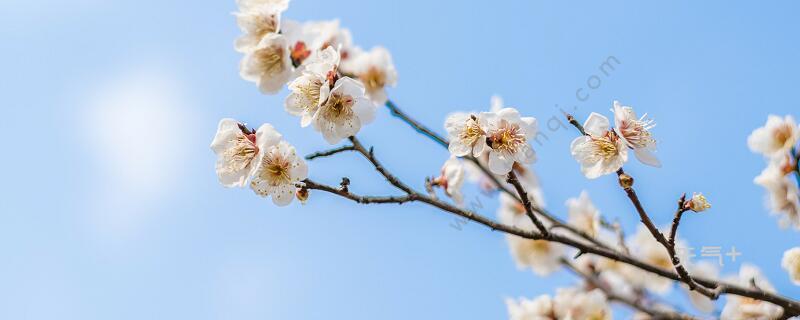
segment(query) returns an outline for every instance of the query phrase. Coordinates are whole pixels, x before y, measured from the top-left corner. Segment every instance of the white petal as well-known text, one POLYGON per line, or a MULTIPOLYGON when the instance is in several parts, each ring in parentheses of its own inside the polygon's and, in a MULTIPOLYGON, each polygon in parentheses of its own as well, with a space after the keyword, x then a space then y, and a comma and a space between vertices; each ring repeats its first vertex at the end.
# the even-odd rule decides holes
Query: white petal
POLYGON ((586 120, 583 126, 586 133, 595 136, 603 136, 610 126, 610 123, 608 118, 598 113, 592 112, 586 120))
POLYGON ((661 168, 661 164, 659 160, 652 151, 644 148, 636 149, 635 148, 634 153, 637 159, 643 163, 657 168, 661 168))
POLYGON ((281 206, 285 206, 289 204, 293 200, 295 193, 296 187, 291 184, 284 184, 276 187, 273 191, 272 196, 272 200, 275 205, 281 206))
POLYGON ((261 151, 265 151, 268 147, 276 145, 280 142, 282 136, 271 124, 265 123, 258 128, 256 132, 256 143, 261 151))
POLYGON ((510 172, 515 160, 506 158, 499 152, 494 151, 490 151, 489 156, 489 160, 488 164, 491 171, 496 174, 503 175, 507 174, 510 172))

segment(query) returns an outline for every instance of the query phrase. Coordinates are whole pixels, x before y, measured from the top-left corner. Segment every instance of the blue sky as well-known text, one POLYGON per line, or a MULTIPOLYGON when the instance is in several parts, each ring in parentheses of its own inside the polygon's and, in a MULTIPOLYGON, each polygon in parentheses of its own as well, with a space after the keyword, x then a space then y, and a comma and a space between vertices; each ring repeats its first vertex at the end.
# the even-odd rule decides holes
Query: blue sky
MULTIPOLYGON (((367 319, 504 318, 503 297, 535 296, 575 282, 567 272, 545 279, 515 268, 501 235, 470 223, 460 231, 450 227, 453 217, 416 203, 400 206, 361 206, 315 192, 309 204, 278 208, 247 190, 228 190, 217 184, 210 142, 220 117, 234 117, 255 125, 269 121, 303 154, 329 147, 317 132, 299 127, 298 120, 282 111, 284 93, 267 97, 237 75, 240 56, 232 47, 238 32, 233 16, 235 1, 131 0, 26 1, 8 0, 0 4, 0 97, 0 129, 6 139, 2 165, 6 182, 0 188, 0 319, 367 319)), ((797 115, 796 82, 800 49, 795 38, 797 3, 730 4, 724 1, 652 3, 627 2, 591 3, 412 1, 294 1, 284 17, 297 20, 340 18, 362 48, 381 44, 391 51, 399 73, 399 85, 388 93, 404 110, 440 131, 444 117, 451 111, 487 108, 493 93, 545 124, 563 108, 583 119, 592 111, 607 113, 615 98, 655 118, 663 169, 654 169, 632 162, 625 169, 637 179, 637 190, 657 224, 670 222, 675 200, 681 192, 704 191, 715 207, 706 213, 687 216, 680 232, 694 247, 717 246, 742 252, 738 262, 725 261, 724 273, 736 272, 742 260, 758 263, 781 293, 797 298, 800 292, 778 266, 784 249, 800 245, 797 232, 780 229, 763 205, 763 191, 751 182, 764 166, 762 158, 746 149, 746 136, 772 113, 797 115), (597 68, 611 55, 621 62, 608 76, 597 68), (599 75, 600 87, 589 90, 586 79, 599 75), (591 96, 579 102, 574 93, 581 88, 591 96)), ((550 210, 564 214, 564 201, 586 189, 606 217, 618 217, 631 233, 636 226, 635 212, 611 176, 587 182, 568 153, 573 130, 557 130, 537 149, 539 173, 550 210)), ((413 132, 382 109, 375 122, 359 134, 390 169, 415 186, 437 171, 448 152, 413 132)), ((347 175, 355 192, 381 194, 393 192, 366 162, 351 153, 310 163, 310 176, 330 184, 347 175)), ((482 198, 487 207, 480 212, 494 217, 494 200, 482 198)), ((481 197, 473 188, 467 197, 481 197)), ((673 297, 685 306, 683 295, 673 297)))

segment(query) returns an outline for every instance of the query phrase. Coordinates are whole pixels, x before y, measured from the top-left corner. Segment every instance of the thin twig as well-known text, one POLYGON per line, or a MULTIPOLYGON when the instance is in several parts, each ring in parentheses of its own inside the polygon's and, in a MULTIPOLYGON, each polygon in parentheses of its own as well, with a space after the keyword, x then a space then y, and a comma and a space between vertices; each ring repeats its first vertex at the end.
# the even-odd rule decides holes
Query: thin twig
POLYGON ((389 183, 408 194, 416 193, 414 190, 405 184, 385 169, 373 154, 372 148, 369 149, 369 151, 365 148, 355 136, 351 136, 349 139, 353 145, 354 149, 363 155, 367 159, 371 162, 373 166, 380 174, 384 176, 389 183))
POLYGON ((310 154, 305 157, 306 160, 312 160, 317 158, 330 156, 341 152, 350 151, 354 151, 355 147, 351 145, 346 145, 348 146, 343 146, 336 148, 328 150, 321 151, 310 154))
POLYGON ((402 196, 359 196, 341 188, 337 188, 317 183, 309 179, 303 180, 303 186, 308 189, 324 191, 338 195, 354 201, 361 204, 382 203, 394 203, 401 204, 417 200, 417 196, 413 194, 402 196))
POLYGON ((576 120, 574 116, 568 113, 564 112, 564 114, 566 117, 569 123, 575 127, 581 134, 582 135, 587 135, 584 128, 582 124, 576 120))
POLYGON ((420 123, 416 121, 407 115, 394 104, 391 100, 387 100, 385 104, 388 109, 390 110, 392 115, 402 120, 412 127, 418 132, 424 135, 435 141, 446 148, 449 144, 447 139, 437 134, 432 130, 428 128, 420 123))
MULTIPOLYGON (((426 136, 447 149, 449 143, 446 138, 440 135, 412 118, 404 112, 391 100, 387 100, 386 106, 394 116, 402 120, 418 132, 426 136)), ((576 235, 593 244, 607 249, 611 249, 605 244, 597 240, 590 235, 568 224, 551 213, 533 204, 531 208, 552 224, 551 229, 559 228, 563 228, 576 235)), ((475 156, 469 155, 464 158, 476 165, 494 184, 499 190, 511 196, 521 203, 521 198, 512 190, 507 187, 483 164, 475 156)))
POLYGON ((592 287, 600 289, 606 296, 608 300, 618 302, 626 305, 634 309, 647 314, 653 318, 651 319, 697 319, 689 315, 683 314, 677 312, 665 310, 659 310, 656 308, 648 306, 638 299, 619 294, 614 291, 614 289, 605 283, 595 274, 590 274, 583 272, 568 260, 564 258, 560 259, 561 264, 576 275, 582 278, 592 287))
POLYGON ((676 252, 674 244, 670 244, 661 231, 655 226, 643 207, 637 195, 632 186, 633 182, 633 178, 626 174, 621 167, 617 172, 621 185, 636 209, 641 221, 654 237, 667 251, 673 265, 683 282, 688 286, 690 290, 695 290, 704 295, 714 300, 718 298, 719 294, 700 285, 695 282, 681 262, 676 252))
MULTIPOLYGON (((715 299, 722 294, 732 294, 751 298, 772 303, 783 308, 785 313, 792 316, 800 315, 800 302, 779 295, 766 292, 758 288, 746 288, 732 284, 722 283, 711 279, 699 278, 692 278, 653 266, 602 245, 588 245, 568 237, 552 233, 545 239, 542 234, 523 230, 518 228, 497 223, 481 215, 417 193, 406 186, 385 170, 370 152, 366 151, 355 138, 351 137, 356 149, 371 161, 378 171, 392 184, 408 193, 417 195, 416 201, 420 201, 486 226, 492 229, 533 240, 548 240, 564 244, 577 249, 582 252, 598 255, 621 262, 669 279, 682 282, 700 289, 702 293, 715 299), (714 288, 710 295, 704 287, 714 288)), ((629 186, 625 189, 643 221, 654 236, 663 244, 667 244, 664 235, 654 226, 641 205, 633 189, 629 186)), ((397 108, 392 103, 386 106, 393 110, 394 114, 441 144, 446 147, 445 140, 401 112, 394 112, 397 108)), ((676 256, 673 248, 670 253, 673 258, 673 264, 677 271, 685 270, 676 256)), ((576 121, 570 121, 573 125, 578 124, 577 128, 584 134, 582 126, 576 121)), ((624 171, 620 170, 620 181, 623 182, 624 171)), ((544 211, 540 211, 545 217, 550 215, 544 211)), ((632 177, 625 175, 629 179, 632 186, 632 177)), ((588 236, 584 238, 595 240, 588 236)), ((550 219, 557 220, 551 215, 550 219)), ((564 224, 568 229, 572 227, 564 224)), ((478 163, 479 167, 484 167, 478 163)))
MULTIPOLYGON (((600 256, 636 267, 640 269, 674 281, 686 281, 674 272, 656 267, 616 251, 597 246, 589 245, 569 237, 554 233, 551 233, 548 239, 544 239, 540 233, 523 230, 513 226, 501 224, 474 212, 460 208, 448 203, 415 192, 409 196, 407 201, 416 201, 425 203, 442 210, 451 213, 487 227, 494 231, 498 231, 532 240, 547 240, 559 243, 575 248, 583 252, 600 256)), ((800 315, 800 302, 775 294, 770 293, 757 288, 748 288, 732 284, 722 283, 712 279, 697 277, 693 279, 701 285, 711 288, 717 288, 713 291, 719 295, 724 294, 732 294, 769 302, 784 308, 786 313, 793 316, 800 315)), ((315 189, 332 193, 357 202, 362 199, 387 199, 386 202, 396 202, 397 199, 388 199, 384 197, 367 197, 357 196, 350 193, 343 194, 339 189, 331 187, 324 188, 320 187, 315 189)))
POLYGON ((678 201, 678 207, 674 216, 669 236, 668 241, 669 245, 673 247, 675 246, 675 241, 677 234, 677 232, 682 216, 687 210, 685 207, 686 199, 686 195, 684 192, 678 201))
POLYGON ((514 186, 522 201, 521 201, 528 217, 536 226, 546 239, 549 235, 549 231, 539 219, 535 216, 533 211, 531 202, 526 192, 523 187, 520 183, 513 169, 508 173, 507 181, 514 186))

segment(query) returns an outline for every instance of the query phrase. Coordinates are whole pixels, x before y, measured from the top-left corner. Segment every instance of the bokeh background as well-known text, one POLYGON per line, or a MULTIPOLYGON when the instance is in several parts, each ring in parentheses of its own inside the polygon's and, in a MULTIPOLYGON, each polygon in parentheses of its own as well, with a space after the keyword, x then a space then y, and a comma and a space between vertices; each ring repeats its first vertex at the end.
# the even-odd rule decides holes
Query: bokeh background
MULTIPOLYGON (((308 204, 278 208, 246 189, 225 189, 217 183, 210 143, 220 117, 234 117, 254 125, 270 121, 303 154, 329 147, 320 136, 283 111, 284 93, 267 97, 237 75, 240 56, 231 46, 239 33, 233 15, 235 1, 135 0, 5 0, 0 3, 0 80, 3 183, 0 187, 0 319, 496 319, 506 317, 504 297, 535 296, 576 282, 567 271, 545 279, 516 269, 501 235, 470 223, 457 231, 453 217, 422 205, 360 206, 326 194, 313 193, 308 204)), ((792 2, 733 4, 723 1, 652 3, 627 2, 419 1, 294 1, 283 17, 298 20, 340 18, 362 48, 381 44, 391 50, 401 79, 389 96, 417 119, 439 130, 449 111, 488 109, 490 95, 497 94, 524 113, 538 117, 550 140, 538 145, 539 160, 536 164, 550 209, 564 216, 564 201, 586 189, 606 218, 619 218, 631 234, 637 226, 634 210, 611 176, 587 182, 568 153, 574 130, 547 131, 548 120, 566 110, 583 119, 592 111, 608 113, 614 98, 656 118, 663 169, 653 169, 632 161, 625 169, 636 178, 641 199, 659 224, 668 224, 679 193, 702 191, 713 201, 713 210, 687 216, 680 233, 694 247, 717 246, 742 252, 735 262, 725 257, 724 273, 736 273, 743 260, 759 264, 781 293, 800 299, 800 287, 792 285, 779 265, 783 250, 800 244, 798 232, 780 229, 764 207, 763 191, 751 182, 765 162, 746 148, 746 136, 772 113, 797 115, 798 3, 792 2), (621 62, 607 76, 599 68, 611 55, 621 62), (596 89, 588 88, 587 80, 596 75, 601 83, 596 89), (575 97, 580 88, 590 95, 584 102, 575 97)), ((359 133, 362 141, 373 146, 386 166, 417 187, 449 157, 446 151, 415 133, 381 108, 376 121, 359 133)), ((375 194, 394 192, 364 160, 351 153, 310 163, 312 178, 333 184, 346 174, 357 192, 375 194)), ((469 187, 467 199, 481 198, 484 215, 495 216, 496 201, 469 187)), ((677 291, 668 298, 687 308, 685 295, 677 291)))

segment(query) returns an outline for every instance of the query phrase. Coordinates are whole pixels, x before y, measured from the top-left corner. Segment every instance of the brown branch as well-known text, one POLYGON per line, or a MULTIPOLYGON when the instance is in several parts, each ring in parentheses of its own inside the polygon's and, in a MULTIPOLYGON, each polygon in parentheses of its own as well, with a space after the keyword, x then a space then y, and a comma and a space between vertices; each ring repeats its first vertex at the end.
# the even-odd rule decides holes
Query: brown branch
MULTIPOLYGON (((596 255, 633 266, 656 275, 676 281, 684 281, 679 275, 672 271, 662 269, 648 264, 618 252, 600 247, 589 245, 569 237, 553 233, 546 239, 539 233, 523 230, 516 227, 498 223, 481 215, 432 198, 421 194, 416 193, 408 200, 426 203, 442 210, 451 213, 487 227, 494 231, 498 231, 532 240, 548 240, 566 245, 587 253, 596 255)), ((712 279, 696 277, 695 281, 703 286, 716 288, 715 292, 719 294, 732 294, 769 302, 784 308, 789 315, 800 315, 800 302, 775 294, 769 293, 757 288, 747 288, 732 284, 722 283, 712 279)), ((350 193, 342 194, 337 188, 330 187, 317 189, 338 195, 357 202, 359 198, 376 199, 381 199, 384 197, 366 197, 356 196, 350 193)))
POLYGON ((606 296, 608 300, 618 302, 626 305, 634 309, 647 314, 653 318, 651 319, 697 319, 689 315, 667 310, 659 310, 656 308, 648 306, 638 299, 618 294, 609 286, 605 283, 595 274, 584 273, 568 260, 564 258, 560 260, 562 265, 575 274, 583 279, 592 287, 600 289, 606 296))
POLYGON ((549 231, 539 219, 535 216, 533 211, 531 202, 526 192, 523 187, 520 183, 513 169, 508 173, 507 181, 514 186, 521 199, 524 209, 525 207, 526 214, 539 230, 546 239, 549 235, 549 231))
POLYGON ((416 193, 414 190, 405 184, 396 177, 386 170, 376 158, 373 153, 373 149, 371 147, 369 150, 365 149, 365 148, 355 136, 351 136, 349 139, 353 145, 354 149, 363 155, 367 159, 371 162, 373 166, 380 174, 384 176, 389 183, 408 194, 416 193))
POLYGON ((566 117, 569 123, 575 127, 581 134, 582 135, 587 135, 584 128, 582 124, 575 119, 574 116, 568 113, 564 112, 564 114, 566 117))
POLYGON ((330 193, 335 194, 354 201, 361 204, 382 203, 394 203, 401 204, 417 200, 417 196, 413 194, 402 196, 361 196, 354 194, 343 188, 339 188, 317 183, 309 179, 307 179, 302 181, 304 187, 308 189, 324 191, 330 193))
POLYGON ((439 135, 432 130, 421 124, 410 117, 397 107, 391 100, 387 100, 385 104, 390 111, 392 115, 400 119, 405 122, 413 128, 418 132, 428 137, 444 147, 448 147, 449 143, 446 138, 439 135))
POLYGON ((675 241, 677 234, 677 232, 682 216, 687 210, 684 205, 686 201, 686 195, 684 192, 678 201, 678 207, 674 216, 668 240, 669 245, 673 247, 675 246, 675 241))
MULTIPOLYGON (((435 141, 443 147, 447 148, 449 144, 446 138, 438 134, 412 118, 404 112, 395 104, 391 100, 387 100, 386 105, 394 116, 400 119, 420 133, 435 141)), ((596 246, 608 249, 612 249, 605 244, 597 240, 590 235, 570 225, 544 209, 534 205, 530 208, 541 215, 552 224, 551 229, 563 228, 589 242, 596 246)), ((512 190, 508 188, 484 165, 473 155, 462 157, 475 164, 494 184, 500 191, 512 196, 516 200, 521 202, 521 198, 512 190)))
POLYGON ((336 148, 328 150, 321 151, 310 154, 306 156, 305 157, 306 160, 312 160, 317 158, 330 156, 341 152, 350 151, 354 151, 355 147, 351 145, 347 145, 349 146, 343 146, 336 148))
MULTIPOLYGON (((416 198, 412 200, 422 202, 488 227, 495 230, 533 240, 547 240, 564 244, 577 249, 581 252, 593 254, 630 265, 651 273, 701 289, 701 293, 705 294, 709 291, 702 286, 714 289, 709 295, 715 300, 720 294, 732 294, 768 302, 782 307, 787 315, 800 315, 800 302, 779 295, 766 292, 758 288, 747 288, 732 284, 722 283, 715 280, 697 277, 693 278, 688 277, 650 265, 602 245, 589 245, 574 239, 551 232, 547 239, 541 234, 498 223, 481 215, 423 195, 412 190, 383 168, 373 155, 371 151, 367 152, 355 137, 351 137, 354 147, 363 155, 368 158, 375 168, 392 184, 410 195, 415 194, 416 198)), ((643 222, 662 245, 666 243, 665 237, 652 223, 638 199, 632 187, 633 179, 620 169, 619 173, 620 181, 637 210, 643 222)), ((676 257, 673 248, 670 254, 673 258, 676 271, 685 270, 676 257)), ((402 112, 397 115, 413 126, 419 125, 402 112)), ((559 221, 554 217, 550 216, 545 210, 532 208, 547 218, 559 221)), ((564 226, 568 229, 572 230, 571 226, 562 223, 553 227, 564 226)), ((420 125, 415 128, 426 128, 420 125)), ((586 240, 594 238, 586 236, 586 240)), ((390 109, 397 107, 392 104, 390 109)), ((428 130, 434 136, 439 137, 428 130)), ((478 167, 484 167, 478 163, 478 167)), ((581 125, 576 127, 582 129, 581 125)), ((442 139, 440 142, 447 142, 442 139)))

